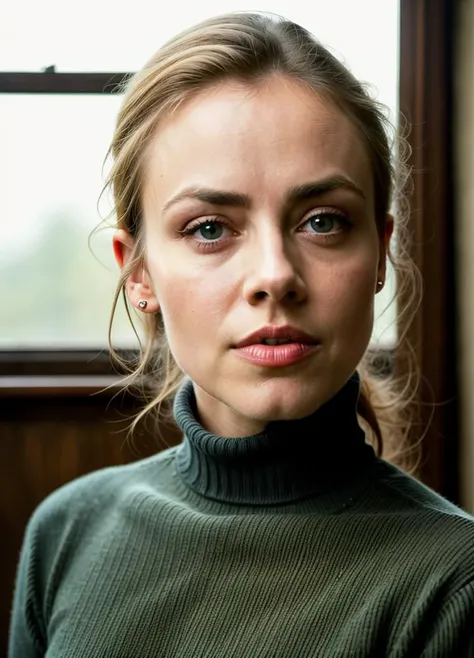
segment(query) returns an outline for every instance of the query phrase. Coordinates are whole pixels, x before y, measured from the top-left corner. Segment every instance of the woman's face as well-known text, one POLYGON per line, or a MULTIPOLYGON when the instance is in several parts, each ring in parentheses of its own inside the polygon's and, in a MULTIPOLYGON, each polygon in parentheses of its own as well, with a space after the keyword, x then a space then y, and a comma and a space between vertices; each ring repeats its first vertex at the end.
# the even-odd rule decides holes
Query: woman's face
MULTIPOLYGON (((181 369, 193 380, 201 423, 211 432, 224 436, 242 436, 260 432, 270 420, 302 418, 316 410, 340 389, 358 366, 371 336, 377 280, 385 275, 385 248, 391 232, 391 221, 387 222, 386 236, 380 240, 374 216, 374 192, 369 159, 358 131, 340 111, 296 81, 275 75, 253 87, 230 81, 206 90, 179 109, 158 131, 146 157, 143 207, 147 272, 140 271, 131 276, 126 288, 133 303, 146 298, 149 311, 161 310, 170 350, 181 369), (313 336, 318 345, 298 362, 278 367, 249 362, 234 346, 249 334, 265 325, 292 325, 313 336)), ((113 242, 120 265, 130 256, 131 238, 119 230, 113 242)))

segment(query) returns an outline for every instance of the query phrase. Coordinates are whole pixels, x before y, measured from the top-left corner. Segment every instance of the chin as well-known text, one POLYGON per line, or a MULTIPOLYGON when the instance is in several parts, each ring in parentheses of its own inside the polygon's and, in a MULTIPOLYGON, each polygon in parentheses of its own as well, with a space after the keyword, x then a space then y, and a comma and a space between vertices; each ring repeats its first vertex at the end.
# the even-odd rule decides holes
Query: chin
POLYGON ((302 419, 314 413, 340 390, 353 373, 353 369, 332 367, 325 362, 317 366, 291 373, 273 373, 266 371, 263 375, 257 371, 250 372, 246 369, 236 374, 234 369, 230 372, 223 372, 216 368, 212 372, 188 372, 194 383, 201 417, 204 421, 206 428, 216 434, 226 436, 244 436, 261 432, 268 423, 273 421, 302 419))
POLYGON ((259 386, 258 391, 246 396, 246 402, 242 406, 242 410, 246 415, 262 422, 267 422, 281 420, 294 420, 306 417, 313 413, 333 396, 338 391, 318 390, 317 384, 312 387, 307 383, 293 383, 282 380, 269 381, 259 386))

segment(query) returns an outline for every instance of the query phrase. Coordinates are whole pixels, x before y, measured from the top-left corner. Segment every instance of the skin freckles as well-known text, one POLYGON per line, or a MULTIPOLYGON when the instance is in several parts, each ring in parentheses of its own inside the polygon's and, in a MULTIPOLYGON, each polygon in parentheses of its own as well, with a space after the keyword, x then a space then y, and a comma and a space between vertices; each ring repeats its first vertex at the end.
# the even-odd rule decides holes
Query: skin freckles
MULTIPOLYGON (((298 82, 275 76, 251 87, 230 81, 204 91, 190 100, 158 130, 146 156, 143 206, 147 269, 132 276, 126 287, 133 304, 145 297, 150 311, 161 309, 170 350, 180 367, 194 382, 200 420, 207 429, 224 437, 244 436, 262 431, 270 420, 300 418, 311 413, 333 396, 354 372, 367 347, 372 332, 376 281, 385 277, 385 252, 393 223, 388 216, 386 235, 381 239, 375 226, 373 182, 367 153, 357 129, 344 114, 298 82), (288 324, 299 327, 320 340, 320 349, 312 356, 293 366, 272 369, 250 364, 237 356, 232 347, 249 333, 266 324, 288 324), (288 200, 291 189, 330 179, 348 182, 322 194, 288 200), (176 198, 205 188, 239 195, 240 205, 217 203, 216 199, 176 198), (213 219, 222 223, 197 229, 198 222, 213 219), (319 214, 326 230, 310 220, 319 214), (195 226, 194 236, 181 233, 195 226)), ((128 260, 133 242, 122 230, 114 238, 115 253, 120 266, 128 260)))

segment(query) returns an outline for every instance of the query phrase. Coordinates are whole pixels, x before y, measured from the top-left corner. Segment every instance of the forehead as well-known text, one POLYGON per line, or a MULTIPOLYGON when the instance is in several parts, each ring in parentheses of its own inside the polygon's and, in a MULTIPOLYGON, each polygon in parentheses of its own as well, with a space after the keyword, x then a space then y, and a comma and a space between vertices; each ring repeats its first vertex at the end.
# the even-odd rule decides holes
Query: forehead
POLYGON ((154 136, 146 157, 144 197, 165 202, 167 197, 190 185, 214 187, 233 190, 262 198, 269 194, 275 202, 289 187, 333 175, 343 174, 366 192, 369 199, 372 195, 372 179, 368 154, 359 131, 350 119, 333 104, 297 81, 275 75, 257 84, 247 85, 234 81, 227 81, 201 92, 186 102, 172 117, 161 123, 154 136))

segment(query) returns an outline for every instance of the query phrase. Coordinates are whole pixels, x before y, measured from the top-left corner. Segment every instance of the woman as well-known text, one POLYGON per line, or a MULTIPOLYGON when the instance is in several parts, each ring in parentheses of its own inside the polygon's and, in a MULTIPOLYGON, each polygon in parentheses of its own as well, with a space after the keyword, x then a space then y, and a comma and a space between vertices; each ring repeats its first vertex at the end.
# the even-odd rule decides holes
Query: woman
POLYGON ((394 220, 389 212, 394 182, 390 148, 381 112, 353 76, 301 27, 280 19, 254 14, 236 14, 209 20, 174 38, 130 81, 111 148, 115 162, 111 176, 118 222, 113 244, 128 300, 143 317, 145 332, 142 361, 135 374, 160 373, 159 390, 147 411, 175 393, 174 416, 183 433, 183 443, 135 464, 102 470, 70 483, 46 499, 31 517, 21 554, 11 628, 10 657, 210 657, 474 656, 474 521, 464 512, 375 454, 358 422, 360 417, 369 435, 387 439, 371 403, 362 365, 372 331, 375 294, 383 288, 394 220))

